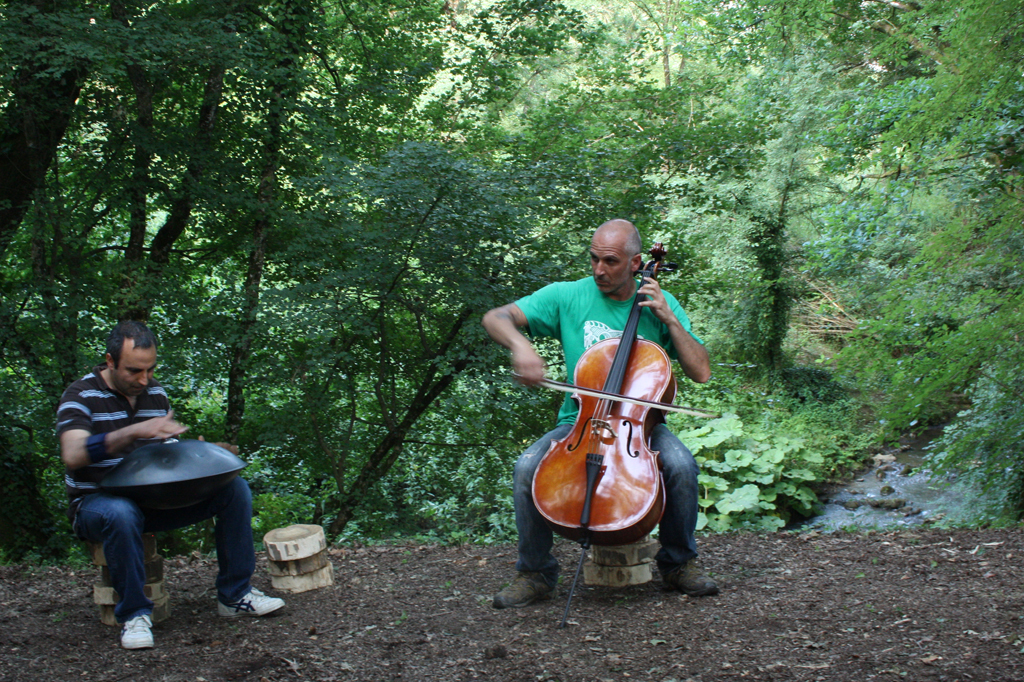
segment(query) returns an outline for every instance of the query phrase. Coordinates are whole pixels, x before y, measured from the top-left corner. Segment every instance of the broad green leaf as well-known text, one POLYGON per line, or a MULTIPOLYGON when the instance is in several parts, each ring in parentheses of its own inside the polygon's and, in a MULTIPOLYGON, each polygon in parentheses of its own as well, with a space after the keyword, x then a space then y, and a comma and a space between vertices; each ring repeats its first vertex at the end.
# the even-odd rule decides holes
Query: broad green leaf
POLYGON ((754 485, 746 485, 729 493, 722 497, 715 505, 718 510, 724 514, 728 514, 745 511, 753 508, 757 505, 759 497, 759 489, 754 485))

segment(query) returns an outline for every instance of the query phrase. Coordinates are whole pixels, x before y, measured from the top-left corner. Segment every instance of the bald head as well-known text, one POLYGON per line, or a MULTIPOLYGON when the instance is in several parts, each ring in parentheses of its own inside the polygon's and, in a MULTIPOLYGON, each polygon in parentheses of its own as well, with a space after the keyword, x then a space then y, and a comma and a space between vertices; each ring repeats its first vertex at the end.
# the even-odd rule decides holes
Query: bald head
POLYGON ((627 300, 633 296, 636 286, 632 274, 642 266, 641 244, 638 232, 633 224, 625 220, 611 220, 600 226, 593 235, 590 250, 591 267, 597 287, 604 294, 615 300, 627 300))
POLYGON ((595 232, 591 242, 618 243, 627 257, 642 253, 642 242, 637 228, 629 221, 622 219, 613 219, 602 224, 595 232))

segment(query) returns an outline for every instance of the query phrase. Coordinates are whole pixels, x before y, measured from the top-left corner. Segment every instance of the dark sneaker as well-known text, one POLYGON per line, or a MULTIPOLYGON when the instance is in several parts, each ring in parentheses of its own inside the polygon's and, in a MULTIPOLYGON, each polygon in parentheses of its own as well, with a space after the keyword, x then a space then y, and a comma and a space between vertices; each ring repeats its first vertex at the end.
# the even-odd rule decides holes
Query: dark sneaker
POLYGON ((665 575, 663 579, 664 583, 690 596, 706 596, 718 594, 719 589, 716 583, 709 577, 704 574, 698 566, 696 560, 691 560, 679 568, 665 575))
POLYGON ((538 600, 547 600, 553 596, 554 589, 547 584, 538 572, 520 572, 514 581, 493 597, 493 607, 499 609, 521 607, 538 600))

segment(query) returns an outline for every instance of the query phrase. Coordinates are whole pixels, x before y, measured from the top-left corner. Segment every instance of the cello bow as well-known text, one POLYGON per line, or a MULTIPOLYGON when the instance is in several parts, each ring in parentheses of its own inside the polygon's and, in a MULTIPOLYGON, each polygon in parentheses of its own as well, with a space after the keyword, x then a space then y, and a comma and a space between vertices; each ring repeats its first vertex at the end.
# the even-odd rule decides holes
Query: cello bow
MULTIPOLYGON (((719 414, 704 412, 672 404, 635 398, 601 390, 581 387, 566 383, 547 379, 543 379, 538 385, 548 389, 565 393, 575 393, 612 401, 617 401, 646 406, 670 412, 674 412, 702 418, 713 419, 720 417, 719 414)), ((513 373, 514 377, 518 375, 513 373)))

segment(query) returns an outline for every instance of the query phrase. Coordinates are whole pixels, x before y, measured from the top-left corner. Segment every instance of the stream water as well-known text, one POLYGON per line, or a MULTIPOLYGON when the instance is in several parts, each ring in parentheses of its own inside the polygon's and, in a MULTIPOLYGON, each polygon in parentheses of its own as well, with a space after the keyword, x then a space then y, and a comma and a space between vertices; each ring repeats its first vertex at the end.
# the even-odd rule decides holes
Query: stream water
POLYGON ((876 456, 874 465, 854 475, 847 483, 836 485, 818 494, 825 507, 820 515, 802 522, 799 527, 805 529, 834 530, 849 526, 868 528, 897 527, 918 524, 944 516, 961 516, 970 512, 965 507, 961 490, 935 480, 925 466, 928 445, 941 434, 941 427, 935 427, 889 452, 876 456))

